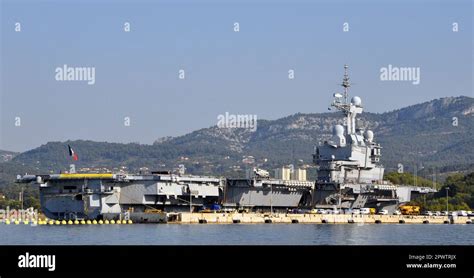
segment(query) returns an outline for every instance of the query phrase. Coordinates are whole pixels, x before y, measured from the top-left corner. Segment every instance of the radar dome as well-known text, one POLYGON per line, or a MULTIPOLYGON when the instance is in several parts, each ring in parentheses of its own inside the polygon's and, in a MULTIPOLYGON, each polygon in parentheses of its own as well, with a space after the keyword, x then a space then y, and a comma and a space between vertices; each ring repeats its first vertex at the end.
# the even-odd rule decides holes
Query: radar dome
POLYGON ((338 136, 342 136, 344 132, 344 127, 341 125, 335 125, 333 129, 333 135, 338 136))
POLYGON ((362 102, 361 98, 357 96, 355 96, 351 99, 351 103, 356 106, 361 106, 362 102))
POLYGON ((365 139, 369 142, 372 142, 374 137, 374 135, 373 131, 369 130, 367 130, 364 134, 365 139))

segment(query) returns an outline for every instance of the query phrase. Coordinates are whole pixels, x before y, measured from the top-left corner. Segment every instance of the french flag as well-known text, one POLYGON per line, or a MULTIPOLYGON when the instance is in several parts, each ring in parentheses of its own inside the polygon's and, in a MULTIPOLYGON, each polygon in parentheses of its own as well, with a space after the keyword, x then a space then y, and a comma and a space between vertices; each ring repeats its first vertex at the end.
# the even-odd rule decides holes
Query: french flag
POLYGON ((68 145, 69 153, 69 154, 72 158, 75 162, 76 161, 78 160, 78 156, 71 147, 72 146, 68 145))

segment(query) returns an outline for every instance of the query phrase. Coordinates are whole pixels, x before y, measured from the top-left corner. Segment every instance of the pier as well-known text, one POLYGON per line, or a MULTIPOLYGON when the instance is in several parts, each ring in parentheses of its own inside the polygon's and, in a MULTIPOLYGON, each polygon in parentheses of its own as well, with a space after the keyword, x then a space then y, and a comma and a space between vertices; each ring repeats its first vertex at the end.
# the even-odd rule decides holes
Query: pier
POLYGON ((438 216, 404 215, 361 215, 339 214, 296 214, 276 213, 272 214, 250 213, 180 213, 167 223, 198 224, 472 224, 474 217, 466 217, 460 216, 456 217, 438 216))
POLYGON ((180 213, 161 213, 163 217, 161 221, 119 220, 75 220, 29 219, 0 219, 0 223, 10 225, 10 224, 43 225, 53 226, 60 225, 91 225, 124 224, 157 224, 161 223, 176 224, 473 224, 474 217, 464 216, 434 216, 412 215, 376 215, 326 214, 312 214, 268 213, 197 213, 182 212, 180 213))

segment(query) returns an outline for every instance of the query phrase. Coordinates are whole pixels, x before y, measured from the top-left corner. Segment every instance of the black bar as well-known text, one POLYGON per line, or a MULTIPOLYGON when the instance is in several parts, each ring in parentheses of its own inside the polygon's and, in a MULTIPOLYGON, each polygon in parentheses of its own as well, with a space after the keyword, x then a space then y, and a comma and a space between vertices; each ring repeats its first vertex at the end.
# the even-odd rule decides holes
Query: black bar
POLYGON ((274 271, 283 272, 297 272, 302 271, 316 273, 335 272, 366 273, 398 273, 402 274, 445 273, 456 273, 456 277, 464 277, 459 275, 464 273, 467 277, 473 277, 474 271, 474 246, 1 246, 0 251, 0 277, 8 277, 8 273, 39 273, 53 275, 68 272, 80 272, 97 273, 114 272, 127 273, 172 271, 170 272, 236 272, 255 271, 270 272, 274 271), (27 254, 32 255, 55 255, 55 271, 49 271, 45 268, 18 268, 19 256, 27 254), (408 268, 408 263, 413 268, 408 268))

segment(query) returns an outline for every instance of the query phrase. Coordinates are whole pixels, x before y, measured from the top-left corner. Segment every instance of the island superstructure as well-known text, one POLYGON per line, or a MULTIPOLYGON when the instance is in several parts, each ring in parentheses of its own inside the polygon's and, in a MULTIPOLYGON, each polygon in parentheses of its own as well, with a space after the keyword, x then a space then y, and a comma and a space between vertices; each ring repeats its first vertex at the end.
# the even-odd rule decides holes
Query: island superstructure
POLYGON ((426 193, 434 191, 426 188, 394 185, 387 181, 383 181, 384 169, 380 162, 382 147, 375 140, 373 131, 357 128, 357 116, 363 112, 362 98, 355 96, 349 100, 349 90, 351 86, 347 65, 344 65, 345 72, 342 83, 343 93, 335 93, 331 106, 342 113, 345 125, 334 125, 332 137, 316 147, 313 156, 313 162, 318 166, 316 188, 314 193, 315 206, 322 207, 337 207, 343 209, 349 209, 369 207, 394 211, 400 202, 406 201, 406 193, 426 193))

